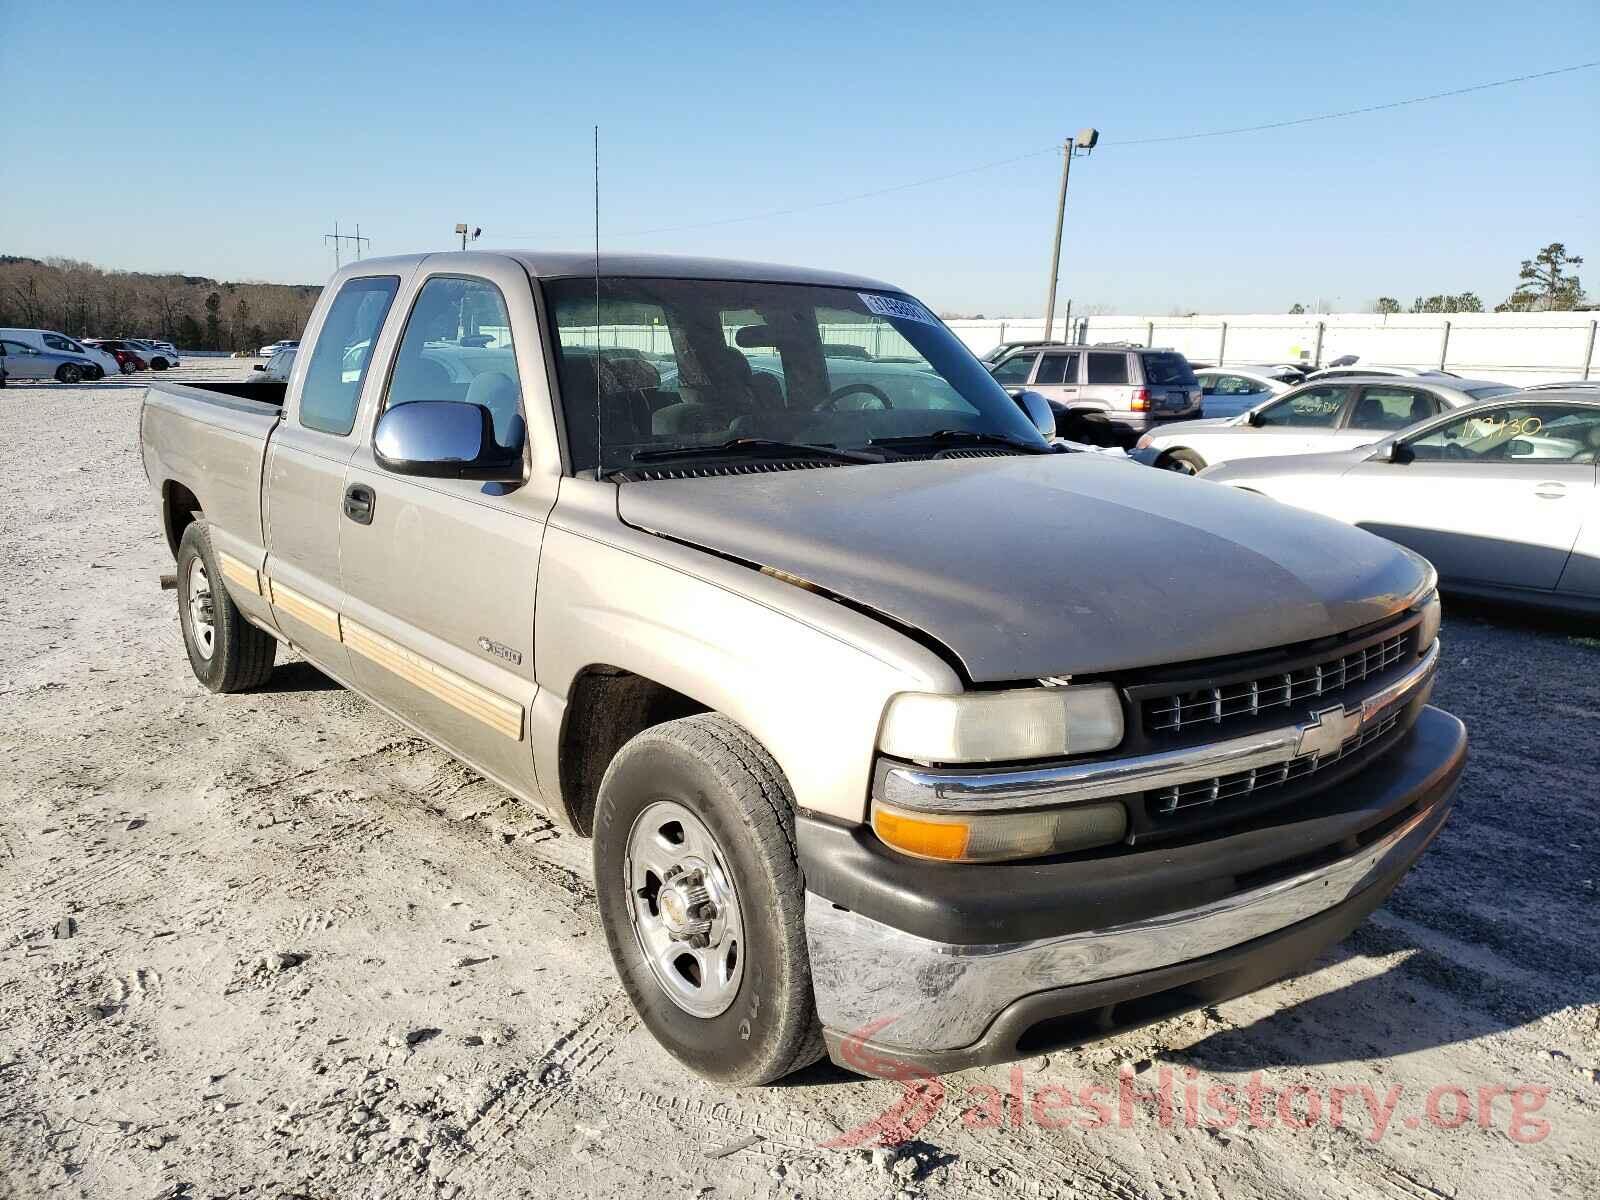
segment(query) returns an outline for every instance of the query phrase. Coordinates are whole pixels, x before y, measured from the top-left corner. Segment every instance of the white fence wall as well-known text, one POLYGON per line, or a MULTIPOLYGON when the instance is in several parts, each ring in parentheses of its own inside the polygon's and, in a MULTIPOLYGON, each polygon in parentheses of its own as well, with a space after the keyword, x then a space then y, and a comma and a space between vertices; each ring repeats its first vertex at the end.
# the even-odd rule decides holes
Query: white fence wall
MULTIPOLYGON (((1596 358, 1597 314, 1585 312, 1545 312, 1430 315, 1326 314, 1322 315, 1238 314, 1178 318, 1129 315, 1073 317, 1072 338, 1089 342, 1120 341, 1173 347, 1196 362, 1235 364, 1305 360, 1320 364, 1354 353, 1363 364, 1445 369, 1464 375, 1524 384, 1558 380, 1600 378, 1600 362, 1596 358)), ((1043 318, 954 320, 947 323, 975 351, 982 353, 1002 341, 1042 337, 1043 318)), ((1068 337, 1058 315, 1054 337, 1068 337)))

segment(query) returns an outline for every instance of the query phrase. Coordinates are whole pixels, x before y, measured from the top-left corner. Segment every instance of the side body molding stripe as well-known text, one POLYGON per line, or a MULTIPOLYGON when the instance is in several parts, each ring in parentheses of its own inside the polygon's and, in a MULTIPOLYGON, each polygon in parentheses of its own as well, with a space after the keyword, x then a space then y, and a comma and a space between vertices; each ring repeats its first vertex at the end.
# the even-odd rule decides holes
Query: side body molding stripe
MULTIPOLYGON (((344 643, 349 649, 507 737, 521 742, 524 732, 524 707, 410 650, 318 602, 268 577, 266 583, 271 603, 281 611, 328 637, 344 643)), ((256 573, 243 563, 221 556, 220 567, 229 578, 234 580, 233 565, 246 573, 235 582, 259 593, 256 573)))

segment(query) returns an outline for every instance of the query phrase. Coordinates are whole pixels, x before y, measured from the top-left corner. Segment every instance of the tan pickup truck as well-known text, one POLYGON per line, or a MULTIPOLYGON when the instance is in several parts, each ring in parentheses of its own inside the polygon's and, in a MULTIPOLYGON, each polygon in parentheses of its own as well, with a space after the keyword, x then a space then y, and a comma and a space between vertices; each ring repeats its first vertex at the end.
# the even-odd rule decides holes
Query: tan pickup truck
POLYGON ((618 973, 651 1033, 693 1070, 735 1084, 772 1081, 823 1055, 865 1071, 938 1070, 1038 1053, 1247 991, 1299 968, 1378 906, 1442 825, 1466 754, 1463 726, 1429 704, 1441 617, 1432 569, 1416 556, 1367 533, 1228 489, 1049 444, 1049 408, 1008 394, 935 316, 896 287, 836 273, 706 260, 504 252, 368 259, 339 271, 320 299, 287 382, 150 386, 140 418, 144 462, 176 566, 178 616, 195 676, 215 692, 266 681, 280 641, 518 797, 593 840, 597 899, 618 973))

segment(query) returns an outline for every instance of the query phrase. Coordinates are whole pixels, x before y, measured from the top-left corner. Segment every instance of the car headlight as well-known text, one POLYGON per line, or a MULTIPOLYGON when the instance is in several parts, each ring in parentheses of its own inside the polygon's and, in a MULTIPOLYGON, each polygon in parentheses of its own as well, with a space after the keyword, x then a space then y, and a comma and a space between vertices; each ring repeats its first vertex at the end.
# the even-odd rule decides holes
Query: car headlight
POLYGON ((1134 448, 1136 450, 1142 450, 1148 448, 1152 441, 1152 433, 1145 433, 1139 437, 1134 448))
POLYGON ((1436 588, 1417 607, 1422 612, 1422 620, 1419 629, 1419 652, 1425 653, 1439 635, 1442 619, 1442 604, 1436 588))
POLYGON ((914 812, 875 800, 872 810, 872 827, 883 843, 914 857, 953 862, 985 862, 1045 856, 1115 843, 1125 837, 1128 813, 1120 802, 1084 803, 1054 808, 998 813, 933 814, 914 812))
POLYGON ((1109 749, 1121 743, 1124 732, 1122 708, 1115 687, 1102 683, 960 694, 902 693, 893 696, 886 707, 879 738, 879 748, 889 755, 924 763, 977 763, 1059 757, 1109 749))

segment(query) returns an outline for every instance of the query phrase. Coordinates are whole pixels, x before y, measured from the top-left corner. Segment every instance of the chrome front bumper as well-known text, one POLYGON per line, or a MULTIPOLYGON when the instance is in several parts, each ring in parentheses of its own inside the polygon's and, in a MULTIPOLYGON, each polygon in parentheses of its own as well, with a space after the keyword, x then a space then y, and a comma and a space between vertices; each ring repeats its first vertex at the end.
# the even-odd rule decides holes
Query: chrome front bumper
MULTIPOLYGON (((807 894, 806 921, 816 1001, 830 1043, 859 1036, 890 1055, 902 1049, 911 1061, 928 1061, 975 1045, 1010 1005, 1039 993, 1149 972, 1201 959, 1306 922, 1341 906, 1355 907, 1369 887, 1379 897, 1423 850, 1442 824, 1465 751, 1465 735, 1455 718, 1428 708, 1431 730, 1450 757, 1431 764, 1429 794, 1416 793, 1414 809, 1396 826, 1355 853, 1203 905, 1117 925, 1029 941, 988 945, 946 943, 905 932, 839 906, 813 891, 807 894)), ((1400 785, 1407 798, 1415 784, 1400 785)))

